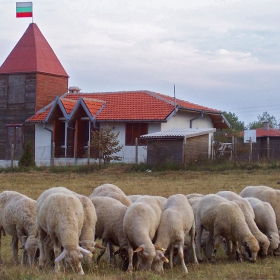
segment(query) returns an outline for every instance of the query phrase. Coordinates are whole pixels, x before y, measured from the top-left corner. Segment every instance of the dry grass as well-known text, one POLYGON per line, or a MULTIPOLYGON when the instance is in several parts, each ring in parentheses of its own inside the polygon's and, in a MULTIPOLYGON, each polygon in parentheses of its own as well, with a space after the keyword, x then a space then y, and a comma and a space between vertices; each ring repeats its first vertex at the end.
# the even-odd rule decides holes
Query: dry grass
MULTIPOLYGON (((89 174, 70 173, 62 173, 58 174, 47 172, 38 172, 34 171, 26 173, 0 173, 0 191, 7 190, 12 190, 17 191, 35 199, 45 190, 54 186, 64 186, 70 189, 87 196, 91 194, 92 189, 104 183, 112 183, 120 187, 127 194, 144 194, 159 195, 167 197, 173 194, 178 193, 189 194, 187 193, 198 192, 203 194, 214 193, 220 190, 230 190, 239 193, 246 185, 259 185, 263 184, 276 188, 280 188, 280 174, 279 170, 258 170, 244 171, 238 170, 219 172, 193 172, 187 171, 167 172, 169 171, 154 173, 143 172, 127 173, 121 168, 114 167, 89 174)), ((184 276, 181 272, 180 267, 175 267, 173 270, 167 269, 163 275, 158 275, 151 272, 142 272, 138 271, 131 275, 109 266, 104 258, 98 267, 93 263, 85 267, 86 275, 78 277, 76 274, 69 270, 58 275, 54 274, 51 268, 44 270, 38 270, 37 267, 23 267, 13 264, 10 246, 11 237, 7 236, 2 239, 2 253, 4 264, 0 265, 0 280, 7 280, 15 279, 26 280, 40 279, 44 280, 55 279, 134 279, 142 280, 155 279, 236 279, 279 279, 280 257, 269 257, 265 259, 258 259, 256 264, 229 262, 226 256, 221 251, 217 259, 217 264, 212 264, 207 262, 194 266, 188 263, 189 274, 184 276)))

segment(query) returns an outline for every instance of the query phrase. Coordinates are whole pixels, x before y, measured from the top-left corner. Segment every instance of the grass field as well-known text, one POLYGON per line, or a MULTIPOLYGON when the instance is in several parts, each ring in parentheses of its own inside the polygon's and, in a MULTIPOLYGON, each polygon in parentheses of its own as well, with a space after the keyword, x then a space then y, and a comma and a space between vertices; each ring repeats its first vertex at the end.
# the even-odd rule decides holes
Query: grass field
MULTIPOLYGON (((280 188, 280 169, 237 170, 218 172, 201 171, 197 172, 192 171, 134 172, 128 172, 122 167, 115 166, 88 174, 68 172, 60 173, 53 173, 49 171, 31 171, 24 173, 0 173, 0 191, 9 190, 17 191, 35 199, 46 189, 56 186, 64 186, 76 192, 89 196, 94 188, 104 183, 111 183, 117 185, 127 194, 141 194, 160 195, 166 197, 176 193, 187 194, 197 192, 204 194, 215 193, 221 190, 230 190, 238 193, 247 185, 266 185, 275 188, 280 188)), ((228 260, 224 253, 220 250, 217 257, 217 263, 213 264, 206 261, 196 266, 187 263, 189 274, 183 275, 179 266, 172 270, 166 269, 164 274, 160 275, 153 272, 145 272, 137 271, 131 275, 116 268, 109 266, 104 258, 98 266, 94 263, 84 266, 85 276, 78 276, 70 270, 55 275, 52 269, 39 270, 36 266, 31 268, 13 264, 10 246, 11 238, 7 236, 2 238, 2 254, 3 262, 0 266, 0 280, 22 279, 69 279, 142 279, 220 279, 279 279, 280 257, 268 257, 264 259, 258 259, 254 265, 248 262, 239 263, 228 260)))

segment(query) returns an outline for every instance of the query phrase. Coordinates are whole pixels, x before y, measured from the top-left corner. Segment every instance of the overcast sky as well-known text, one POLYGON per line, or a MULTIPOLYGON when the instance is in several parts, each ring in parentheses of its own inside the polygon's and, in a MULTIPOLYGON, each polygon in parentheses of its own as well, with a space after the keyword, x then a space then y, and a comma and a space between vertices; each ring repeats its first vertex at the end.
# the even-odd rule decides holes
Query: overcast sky
MULTIPOLYGON (((198 0, 194 1, 184 0, 81 0, 33 0, 33 19, 51 46, 70 77, 68 86, 79 86, 83 92, 132 90, 149 90, 173 96, 174 83, 176 87, 176 97, 195 103, 224 111, 235 113, 245 124, 257 120, 257 116, 266 111, 280 121, 280 0, 198 0)), ((0 65, 2 64, 31 22, 32 18, 16 18, 16 1, 5 0, 1 1, 0 47, 0 65)))

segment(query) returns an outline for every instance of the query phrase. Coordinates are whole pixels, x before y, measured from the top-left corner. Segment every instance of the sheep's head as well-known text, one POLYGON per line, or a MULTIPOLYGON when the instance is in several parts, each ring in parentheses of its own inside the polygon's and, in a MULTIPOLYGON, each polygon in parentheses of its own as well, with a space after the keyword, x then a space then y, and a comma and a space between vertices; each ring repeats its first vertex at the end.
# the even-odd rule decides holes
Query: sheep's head
POLYGON ((260 249, 259 243, 258 242, 254 236, 246 237, 243 243, 244 248, 245 246, 245 251, 247 252, 249 259, 251 262, 255 262, 257 258, 257 254, 260 249))
POLYGON ((151 266, 154 258, 156 256, 156 252, 154 246, 147 246, 144 244, 140 246, 133 252, 136 252, 137 254, 138 259, 141 271, 142 270, 151 270, 151 266))
POLYGON ((76 267, 80 273, 81 269, 81 262, 83 258, 83 255, 90 256, 92 256, 91 252, 83 248, 78 246, 76 249, 72 249, 68 250, 64 248, 63 252, 54 260, 57 262, 61 261, 63 258, 75 271, 76 267))
POLYGON ((164 271, 163 266, 164 262, 167 263, 169 262, 167 258, 164 256, 164 252, 161 250, 156 250, 156 256, 154 258, 152 265, 153 270, 157 271, 155 272, 163 273, 164 271))
POLYGON ((95 253, 95 246, 96 244, 94 240, 82 240, 79 242, 79 246, 91 252, 91 253, 95 253))

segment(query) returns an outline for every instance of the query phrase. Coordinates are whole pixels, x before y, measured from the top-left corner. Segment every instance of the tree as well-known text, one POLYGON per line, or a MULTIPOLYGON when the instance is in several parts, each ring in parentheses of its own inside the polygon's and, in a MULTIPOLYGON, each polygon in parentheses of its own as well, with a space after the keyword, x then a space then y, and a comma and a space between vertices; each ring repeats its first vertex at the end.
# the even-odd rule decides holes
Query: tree
POLYGON ((20 158, 18 163, 19 167, 34 167, 36 165, 34 160, 33 157, 32 146, 30 141, 28 141, 25 146, 24 149, 23 153, 20 158))
POLYGON ((244 131, 245 127, 244 122, 240 121, 239 120, 235 113, 227 112, 224 111, 223 114, 230 124, 231 126, 232 127, 228 130, 231 132, 237 132, 244 131))
POLYGON ((99 151, 99 157, 103 158, 104 164, 108 163, 112 160, 117 160, 117 161, 121 160, 121 156, 113 155, 117 153, 124 147, 119 145, 119 139, 118 141, 119 132, 115 134, 115 133, 112 132, 112 128, 111 128, 107 125, 104 126, 99 129, 101 130, 94 131, 92 132, 91 147, 93 147, 99 151))
POLYGON ((262 128, 264 122, 268 122, 270 127, 272 128, 276 128, 278 125, 276 118, 272 115, 271 115, 266 111, 261 115, 257 115, 258 121, 256 121, 249 123, 248 128, 249 129, 253 129, 262 128))

